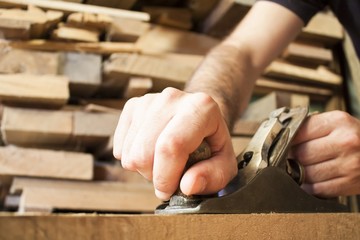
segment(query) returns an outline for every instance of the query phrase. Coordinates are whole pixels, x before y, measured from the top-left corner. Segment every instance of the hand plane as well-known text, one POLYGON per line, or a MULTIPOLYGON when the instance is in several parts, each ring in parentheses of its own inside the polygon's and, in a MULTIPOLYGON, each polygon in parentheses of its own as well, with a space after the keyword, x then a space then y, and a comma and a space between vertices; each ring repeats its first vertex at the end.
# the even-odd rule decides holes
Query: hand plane
MULTIPOLYGON (((223 213, 227 214, 248 213, 270 213, 274 212, 281 213, 312 212, 348 212, 347 206, 338 203, 335 199, 321 199, 308 194, 302 190, 300 186, 304 179, 304 170, 302 166, 294 160, 288 159, 288 153, 291 142, 297 131, 308 114, 308 107, 303 107, 289 108, 283 107, 273 111, 265 121, 264 120, 244 151, 237 157, 238 165, 238 171, 237 175, 224 189, 213 195, 202 196, 198 195, 194 196, 185 196, 179 189, 168 201, 157 207, 154 214, 219 214, 223 213)), ((198 148, 197 158, 191 161, 190 165, 196 162, 211 157, 211 152, 204 142, 200 148, 198 148)))

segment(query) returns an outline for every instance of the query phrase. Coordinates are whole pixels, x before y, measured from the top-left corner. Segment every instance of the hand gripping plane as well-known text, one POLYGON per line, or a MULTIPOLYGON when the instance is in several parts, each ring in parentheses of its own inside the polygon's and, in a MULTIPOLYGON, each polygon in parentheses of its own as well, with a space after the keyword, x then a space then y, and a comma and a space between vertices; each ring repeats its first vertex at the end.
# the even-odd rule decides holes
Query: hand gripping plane
MULTIPOLYGON (((253 213, 270 213, 339 212, 348 212, 347 206, 338 203, 335 199, 321 199, 308 194, 300 187, 304 180, 304 169, 297 161, 288 158, 288 154, 291 142, 297 131, 308 115, 308 107, 302 107, 290 108, 284 107, 273 111, 265 121, 264 120, 244 151, 237 157, 238 165, 238 174, 224 189, 213 195, 204 195, 185 196, 179 189, 168 201, 157 207, 155 214, 230 214, 253 213)), ((189 158, 186 169, 197 162, 211 157, 210 148, 205 140, 201 145, 189 158)))

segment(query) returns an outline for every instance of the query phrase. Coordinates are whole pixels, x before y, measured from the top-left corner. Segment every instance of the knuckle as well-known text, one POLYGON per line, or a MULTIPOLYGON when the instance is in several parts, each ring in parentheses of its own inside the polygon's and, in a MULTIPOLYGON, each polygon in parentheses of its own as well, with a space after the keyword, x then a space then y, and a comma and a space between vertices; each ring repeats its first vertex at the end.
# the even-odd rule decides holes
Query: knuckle
POLYGON ((349 123, 352 122, 352 118, 351 115, 343 111, 337 110, 336 110, 332 112, 332 118, 337 122, 339 122, 343 124, 345 123, 349 123))
POLYGON ((175 135, 170 136, 168 135, 165 141, 165 138, 159 138, 156 144, 155 149, 156 154, 160 154, 162 156, 169 156, 169 157, 178 155, 179 154, 180 154, 181 149, 183 149, 185 145, 184 139, 182 137, 175 135))
POLYGON ((157 175, 159 176, 154 176, 153 180, 154 188, 158 190, 165 193, 173 193, 174 191, 173 182, 168 179, 165 178, 161 175, 157 175))
POLYGON ((161 95, 164 99, 166 101, 167 101, 171 100, 177 97, 181 94, 181 91, 177 89, 170 87, 165 88, 162 92, 161 95))
POLYGON ((343 149, 358 149, 360 145, 360 136, 355 132, 348 132, 345 137, 343 137, 341 141, 339 141, 340 148, 343 149))

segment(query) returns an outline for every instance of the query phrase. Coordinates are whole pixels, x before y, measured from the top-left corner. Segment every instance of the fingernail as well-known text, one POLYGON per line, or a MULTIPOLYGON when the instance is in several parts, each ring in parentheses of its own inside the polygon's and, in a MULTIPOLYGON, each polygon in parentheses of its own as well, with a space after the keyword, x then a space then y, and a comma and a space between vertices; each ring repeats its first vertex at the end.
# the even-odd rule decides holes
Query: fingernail
POLYGON ((167 193, 159 191, 160 190, 155 189, 155 195, 160 199, 164 201, 166 201, 170 199, 171 195, 167 193))

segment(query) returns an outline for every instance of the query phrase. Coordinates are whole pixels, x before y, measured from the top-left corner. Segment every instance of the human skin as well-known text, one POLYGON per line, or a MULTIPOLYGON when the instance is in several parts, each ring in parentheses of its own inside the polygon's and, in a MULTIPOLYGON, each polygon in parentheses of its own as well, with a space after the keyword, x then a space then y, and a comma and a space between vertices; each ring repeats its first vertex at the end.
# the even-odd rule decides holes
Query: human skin
MULTIPOLYGON (((265 1, 256 2, 245 18, 230 35, 210 52, 183 91, 167 88, 162 92, 131 99, 127 102, 120 117, 114 136, 114 156, 121 161, 125 169, 138 172, 153 183, 157 197, 166 201, 176 190, 179 185, 183 193, 188 195, 213 193, 223 188, 235 175, 237 171, 235 155, 231 143, 229 132, 237 116, 246 108, 256 80, 269 63, 279 55, 283 50, 297 35, 303 26, 302 20, 289 10, 277 4, 265 1), (183 170, 189 155, 197 148, 204 139, 209 143, 212 151, 212 157, 191 167, 183 175, 183 170), (280 16, 282 21, 272 21, 280 16)), ((298 160, 306 166, 306 183, 303 188, 312 193, 323 196, 332 196, 342 194, 359 193, 359 162, 360 143, 351 145, 347 151, 349 160, 354 165, 353 176, 330 180, 337 174, 322 178, 315 177, 322 171, 328 171, 327 155, 318 153, 316 160, 310 157, 315 152, 321 151, 319 144, 308 144, 322 138, 333 143, 334 158, 342 156, 336 144, 347 145, 336 140, 336 134, 329 134, 337 130, 338 124, 328 124, 324 135, 318 135, 316 128, 316 120, 323 117, 321 113, 308 120, 296 139, 294 153, 298 160), (349 188, 343 188, 350 180, 354 182, 349 188)), ((349 132, 355 128, 359 139, 359 123, 349 116, 348 124, 342 127, 349 132)), ((326 114, 323 118, 333 119, 331 114, 342 115, 336 112, 326 114)))

